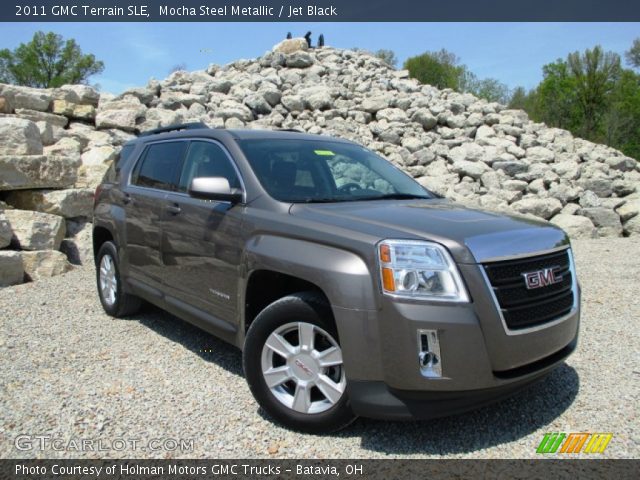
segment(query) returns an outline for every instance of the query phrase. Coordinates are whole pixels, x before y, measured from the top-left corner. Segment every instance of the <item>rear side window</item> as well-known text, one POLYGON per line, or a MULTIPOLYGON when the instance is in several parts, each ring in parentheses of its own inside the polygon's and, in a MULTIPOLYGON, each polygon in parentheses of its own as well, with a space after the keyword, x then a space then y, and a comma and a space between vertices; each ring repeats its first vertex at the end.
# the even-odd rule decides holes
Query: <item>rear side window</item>
POLYGON ((132 178, 132 184, 143 187, 153 188, 167 190, 174 190, 176 181, 177 170, 181 162, 188 142, 180 141, 178 142, 167 142, 150 145, 146 150, 141 160, 137 166, 132 178))

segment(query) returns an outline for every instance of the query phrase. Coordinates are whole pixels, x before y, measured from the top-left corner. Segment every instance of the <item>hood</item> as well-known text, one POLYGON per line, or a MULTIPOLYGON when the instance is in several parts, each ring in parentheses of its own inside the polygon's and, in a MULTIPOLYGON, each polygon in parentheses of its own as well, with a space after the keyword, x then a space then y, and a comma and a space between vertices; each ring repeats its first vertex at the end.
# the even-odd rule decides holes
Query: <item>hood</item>
POLYGON ((432 200, 391 200, 313 204, 294 204, 289 211, 292 215, 324 224, 353 230, 383 239, 387 238, 406 239, 423 239, 437 242, 447 247, 458 263, 479 263, 506 257, 526 255, 546 251, 570 244, 566 234, 560 229, 546 222, 519 216, 493 213, 462 206, 442 199, 432 200))

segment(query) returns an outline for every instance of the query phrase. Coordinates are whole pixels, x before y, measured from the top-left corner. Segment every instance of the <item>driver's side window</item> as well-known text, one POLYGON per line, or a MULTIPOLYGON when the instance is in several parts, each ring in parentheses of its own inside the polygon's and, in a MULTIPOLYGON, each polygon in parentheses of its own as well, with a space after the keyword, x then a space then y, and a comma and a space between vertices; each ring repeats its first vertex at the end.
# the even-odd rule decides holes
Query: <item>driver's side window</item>
POLYGON ((227 179, 231 188, 240 188, 240 182, 236 171, 227 155, 221 147, 215 143, 202 141, 191 141, 186 159, 184 163, 179 183, 178 190, 182 192, 187 192, 193 178, 202 177, 223 177, 227 179))
POLYGON ((338 189, 345 186, 350 185, 360 190, 373 190, 382 193, 393 193, 393 188, 390 183, 368 167, 357 161, 342 155, 336 155, 326 161, 330 170, 338 189))

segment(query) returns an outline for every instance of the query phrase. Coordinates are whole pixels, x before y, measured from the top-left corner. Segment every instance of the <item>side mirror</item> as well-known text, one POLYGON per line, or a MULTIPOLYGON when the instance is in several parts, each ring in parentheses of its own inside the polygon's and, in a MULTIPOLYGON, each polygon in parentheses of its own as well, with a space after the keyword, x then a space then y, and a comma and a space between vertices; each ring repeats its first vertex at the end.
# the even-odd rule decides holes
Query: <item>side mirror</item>
POLYGON ((223 177, 195 177, 191 182, 188 192, 190 196, 197 198, 213 200, 228 201, 232 203, 239 203, 242 199, 242 192, 238 189, 232 189, 227 179, 223 177))

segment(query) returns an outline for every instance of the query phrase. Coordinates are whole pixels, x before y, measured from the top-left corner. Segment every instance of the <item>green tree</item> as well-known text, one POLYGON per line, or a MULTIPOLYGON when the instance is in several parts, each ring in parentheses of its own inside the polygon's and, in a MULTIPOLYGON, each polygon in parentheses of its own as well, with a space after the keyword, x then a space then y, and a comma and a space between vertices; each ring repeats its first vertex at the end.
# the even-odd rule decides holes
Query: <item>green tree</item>
POLYGON ((640 76, 630 70, 623 70, 618 81, 610 95, 609 105, 603 119, 605 130, 604 142, 621 150, 626 154, 640 160, 640 76))
POLYGON ((640 76, 631 70, 622 68, 620 58, 616 53, 603 51, 601 47, 597 46, 582 53, 574 52, 564 60, 560 59, 543 67, 543 79, 535 89, 527 93, 522 89, 515 89, 510 105, 515 108, 524 108, 533 120, 545 122, 549 125, 569 130, 576 135, 595 142, 604 143, 619 149, 629 156, 640 158, 640 76))
POLYGON ((519 86, 514 88, 511 94, 510 99, 508 103, 509 108, 513 109, 517 109, 528 110, 530 106, 532 95, 526 91, 525 87, 519 86))
POLYGON ((529 102, 529 112, 533 118, 553 126, 574 131, 578 130, 581 124, 577 110, 575 81, 571 76, 567 63, 560 59, 543 67, 543 80, 531 94, 529 102))
POLYGON ((92 54, 84 54, 74 39, 64 40, 62 36, 51 32, 45 33, 40 31, 35 33, 30 42, 21 44, 12 51, 8 49, 0 50, 0 82, 40 88, 58 87, 65 84, 86 84, 90 76, 101 73, 104 69, 104 64, 96 59, 92 54))
POLYGON ((560 59, 543 67, 543 80, 537 87, 529 113, 535 118, 551 125, 570 130, 583 138, 598 141, 604 134, 605 127, 603 121, 611 103, 610 97, 622 72, 619 55, 612 52, 604 52, 599 45, 590 50, 588 48, 584 53, 576 52, 569 54, 566 60, 560 59))
POLYGON ((379 58, 386 62, 389 66, 393 67, 397 67, 398 60, 395 53, 391 50, 385 49, 380 49, 375 52, 374 55, 379 58))
POLYGON ((628 64, 635 68, 640 68, 640 38, 636 38, 633 43, 631 49, 624 53, 628 64))
POLYGON ((408 70, 411 77, 417 79, 422 83, 431 85, 441 89, 446 88, 450 88, 460 91, 464 81, 467 70, 465 66, 460 64, 459 58, 454 54, 444 49, 438 51, 426 52, 420 55, 407 59, 403 67, 408 70))
POLYGON ((450 88, 462 92, 468 92, 492 102, 508 103, 510 95, 509 87, 493 78, 480 79, 464 65, 456 55, 444 49, 432 52, 426 52, 421 55, 409 58, 404 64, 404 68, 408 70, 411 77, 417 79, 421 82, 440 88, 450 88))
POLYGON ((582 134, 588 138, 593 138, 598 132, 602 115, 606 112, 608 105, 608 97, 614 89, 621 73, 620 56, 613 52, 604 52, 599 45, 591 50, 587 49, 583 54, 576 52, 568 55, 567 62, 571 76, 576 88, 576 96, 578 111, 582 121, 582 134))
POLYGON ((509 87, 496 79, 492 78, 478 79, 475 75, 471 74, 466 83, 461 90, 472 94, 480 98, 484 98, 490 102, 497 102, 503 104, 508 104, 510 99, 511 93, 509 87))

